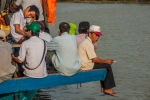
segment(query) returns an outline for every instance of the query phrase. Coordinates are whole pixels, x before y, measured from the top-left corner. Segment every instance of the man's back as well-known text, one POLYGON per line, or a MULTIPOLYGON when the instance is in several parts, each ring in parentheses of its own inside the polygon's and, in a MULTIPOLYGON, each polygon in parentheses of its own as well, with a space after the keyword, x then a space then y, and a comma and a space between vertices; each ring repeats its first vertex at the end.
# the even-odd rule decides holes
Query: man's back
POLYGON ((30 39, 23 42, 20 49, 19 56, 18 58, 22 61, 26 61, 27 62, 26 66, 29 68, 33 69, 33 68, 37 67, 36 69, 32 70, 27 69, 24 65, 23 68, 25 69, 24 74, 27 76, 37 78, 41 78, 46 76, 47 75, 46 72, 46 63, 44 59, 45 57, 45 53, 43 59, 43 60, 42 59, 42 58, 44 51, 44 42, 39 38, 35 36, 31 37, 30 39), (40 65, 40 62, 42 63, 40 65), (42 61, 43 62, 41 62, 41 59, 42 61), (39 67, 36 66, 38 66, 39 64, 39 67))
POLYGON ((1 41, 0 42, 0 83, 8 79, 11 79, 13 74, 15 71, 16 67, 11 64, 11 51, 12 53, 11 49, 11 45, 7 43, 5 43, 1 41))
POLYGON ((53 39, 52 40, 49 44, 48 46, 48 50, 54 50, 56 51, 56 55, 53 57, 55 57, 54 61, 54 65, 56 69, 64 75, 69 76, 75 74, 80 68, 80 59, 77 54, 77 49, 76 38, 77 37, 73 36, 67 34, 69 33, 65 32, 60 36, 58 36, 53 39))

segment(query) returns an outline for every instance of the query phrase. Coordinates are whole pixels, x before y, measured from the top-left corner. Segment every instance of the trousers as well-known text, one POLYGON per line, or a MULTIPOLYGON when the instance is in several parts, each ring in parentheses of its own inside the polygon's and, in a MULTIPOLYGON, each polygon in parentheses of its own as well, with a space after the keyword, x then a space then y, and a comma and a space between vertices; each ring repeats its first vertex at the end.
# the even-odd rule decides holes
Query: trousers
POLYGON ((106 89, 110 89, 116 86, 114 79, 113 73, 112 70, 111 65, 107 64, 105 64, 95 63, 93 69, 100 69, 105 68, 107 71, 106 77, 104 81, 100 81, 101 85, 102 88, 106 89))

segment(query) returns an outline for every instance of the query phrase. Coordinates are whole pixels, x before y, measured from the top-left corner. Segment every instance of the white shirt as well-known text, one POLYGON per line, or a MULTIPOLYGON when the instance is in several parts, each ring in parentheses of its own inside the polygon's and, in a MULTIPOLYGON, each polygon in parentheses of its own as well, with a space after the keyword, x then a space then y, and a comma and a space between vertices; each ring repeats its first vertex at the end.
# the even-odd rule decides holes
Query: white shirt
MULTIPOLYGON (((47 76, 46 69, 46 63, 44 58, 45 58, 46 51, 43 58, 43 59, 42 63, 41 60, 43 55, 44 49, 44 44, 43 40, 35 36, 32 36, 30 39, 23 42, 20 48, 18 59, 22 60, 20 61, 25 61, 25 58, 27 63, 28 64, 26 64, 28 68, 34 69, 33 68, 37 67, 36 69, 32 70, 27 69, 23 64, 23 68, 25 69, 24 72, 25 75, 30 77, 37 78, 41 78, 47 76), (39 66, 39 67, 36 66, 40 65, 39 66), (41 61, 41 65, 40 63, 41 61)), ((47 52, 47 47, 46 50, 47 52)))
POLYGON ((23 14, 22 11, 22 10, 17 11, 19 12, 14 13, 10 21, 10 25, 11 33, 16 42, 17 42, 24 36, 18 33, 16 33, 14 25, 17 24, 21 25, 20 26, 20 29, 23 30, 23 29, 26 24, 26 19, 25 19, 23 14))
POLYGON ((16 2, 16 6, 17 4, 19 6, 20 4, 23 8, 24 9, 25 9, 29 6, 34 5, 38 7, 36 8, 38 8, 40 13, 39 20, 40 21, 44 20, 43 11, 43 9, 41 5, 40 0, 17 0, 16 2))
POLYGON ((52 37, 50 36, 51 35, 45 32, 40 32, 39 37, 40 38, 48 42, 50 42, 52 39, 52 37))

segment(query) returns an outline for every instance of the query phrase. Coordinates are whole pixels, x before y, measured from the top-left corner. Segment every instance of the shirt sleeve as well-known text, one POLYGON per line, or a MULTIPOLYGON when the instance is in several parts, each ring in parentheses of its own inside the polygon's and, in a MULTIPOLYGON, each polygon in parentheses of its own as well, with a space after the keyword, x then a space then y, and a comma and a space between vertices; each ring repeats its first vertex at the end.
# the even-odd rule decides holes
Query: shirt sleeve
POLYGON ((13 24, 20 24, 20 15, 17 15, 20 13, 15 13, 13 16, 13 24))
POLYGON ((91 59, 97 57, 94 49, 94 45, 92 44, 88 44, 83 47, 87 50, 86 51, 87 55, 89 59, 91 59), (87 47, 87 45, 88 45, 88 46, 87 47))
POLYGON ((56 50, 58 47, 58 45, 55 41, 55 39, 52 39, 47 45, 47 50, 56 50))
POLYGON ((18 0, 14 3, 18 6, 20 6, 22 2, 22 0, 18 0))
POLYGON ((26 53, 26 49, 27 49, 25 45, 24 44, 23 42, 20 48, 18 59, 22 61, 22 63, 25 59, 26 53))

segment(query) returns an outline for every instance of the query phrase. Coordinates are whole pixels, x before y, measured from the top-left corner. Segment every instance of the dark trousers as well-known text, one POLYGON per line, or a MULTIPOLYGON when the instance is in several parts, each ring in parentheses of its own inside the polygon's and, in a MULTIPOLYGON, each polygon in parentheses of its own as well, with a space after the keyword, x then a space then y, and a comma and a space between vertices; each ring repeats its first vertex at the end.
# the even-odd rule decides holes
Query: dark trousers
POLYGON ((115 83, 113 74, 112 70, 111 65, 107 64, 103 64, 95 63, 94 66, 93 70, 94 69, 99 69, 106 68, 107 72, 106 77, 104 81, 100 81, 101 83, 101 87, 105 89, 110 89, 116 86, 115 83))

